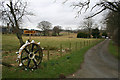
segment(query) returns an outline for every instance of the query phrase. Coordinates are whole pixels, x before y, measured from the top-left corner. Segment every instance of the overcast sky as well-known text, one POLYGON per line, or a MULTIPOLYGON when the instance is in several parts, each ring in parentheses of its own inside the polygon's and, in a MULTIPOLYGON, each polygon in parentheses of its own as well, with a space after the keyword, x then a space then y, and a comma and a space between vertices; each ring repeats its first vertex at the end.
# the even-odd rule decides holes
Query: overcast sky
MULTIPOLYGON (((55 0, 57 1, 53 0, 27 0, 28 2, 28 11, 30 11, 34 13, 34 16, 27 16, 29 17, 29 21, 26 17, 26 19, 24 19, 23 24, 22 23, 23 28, 34 29, 38 29, 37 26, 39 22, 44 21, 50 21, 48 22, 52 23, 53 27, 56 25, 58 25, 62 26, 63 29, 67 29, 65 28, 70 27, 73 29, 77 29, 79 25, 81 25, 82 22, 84 18, 84 16, 90 15, 95 12, 96 12, 97 9, 96 9, 91 12, 89 12, 89 11, 80 15, 79 18, 75 18, 75 17, 77 13, 77 9, 72 9, 74 8, 69 6, 73 3, 71 2, 77 1, 75 0, 68 0, 68 2, 64 4, 61 3, 65 1, 66 0, 55 0)), ((93 20, 97 23, 98 23, 104 19, 104 14, 106 13, 101 13, 103 14, 100 14, 93 18, 96 20, 93 20)), ((94 5, 96 2, 94 0, 90 0, 92 1, 90 7, 94 5)), ((101 26, 100 23, 99 25, 101 26)))

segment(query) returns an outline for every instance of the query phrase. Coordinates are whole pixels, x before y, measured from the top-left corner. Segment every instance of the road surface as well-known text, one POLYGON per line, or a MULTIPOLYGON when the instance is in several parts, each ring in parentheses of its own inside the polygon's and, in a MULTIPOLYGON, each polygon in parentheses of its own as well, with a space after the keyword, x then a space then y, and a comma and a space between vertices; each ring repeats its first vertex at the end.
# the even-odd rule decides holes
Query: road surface
POLYGON ((67 76, 67 78, 118 78, 118 60, 115 58, 109 53, 108 52, 108 47, 107 49, 109 41, 110 40, 106 40, 102 42, 95 46, 89 50, 87 52, 85 55, 85 59, 83 64, 81 65, 81 69, 78 70, 78 71, 71 75, 67 76))

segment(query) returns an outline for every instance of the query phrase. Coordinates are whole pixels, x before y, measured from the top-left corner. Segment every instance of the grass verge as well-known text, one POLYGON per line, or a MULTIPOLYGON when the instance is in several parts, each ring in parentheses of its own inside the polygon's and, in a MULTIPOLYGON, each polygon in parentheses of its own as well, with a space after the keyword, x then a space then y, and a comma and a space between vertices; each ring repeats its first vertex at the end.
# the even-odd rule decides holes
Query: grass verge
POLYGON ((116 46, 112 40, 111 40, 108 47, 110 53, 118 59, 120 60, 119 53, 119 51, 118 51, 120 48, 119 46, 118 48, 117 44, 116 46))
POLYGON ((84 60, 84 55, 88 49, 89 49, 95 45, 97 44, 96 42, 96 44, 85 47, 80 49, 76 51, 71 52, 71 54, 68 54, 60 58, 51 60, 46 62, 42 62, 39 68, 33 71, 31 70, 24 71, 26 70, 21 70, 21 68, 17 66, 8 67, 4 66, 3 67, 2 74, 2 78, 59 78, 59 74, 60 76, 61 74, 65 76, 66 76, 73 73, 79 69, 81 64, 84 60))

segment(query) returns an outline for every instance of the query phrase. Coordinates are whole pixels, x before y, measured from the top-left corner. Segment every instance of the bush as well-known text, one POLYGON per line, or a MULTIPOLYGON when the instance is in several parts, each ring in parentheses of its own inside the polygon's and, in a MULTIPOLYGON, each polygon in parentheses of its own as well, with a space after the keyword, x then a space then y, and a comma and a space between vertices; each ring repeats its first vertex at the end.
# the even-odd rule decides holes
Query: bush
POLYGON ((92 29, 92 34, 93 38, 101 38, 100 33, 98 28, 94 28, 96 29, 92 29))
POLYGON ((86 38, 90 37, 90 35, 86 33, 79 32, 77 35, 77 38, 86 38))
POLYGON ((54 33, 52 33, 52 36, 58 36, 54 33))
POLYGON ((107 33, 105 32, 103 32, 102 35, 103 36, 107 37, 107 33))

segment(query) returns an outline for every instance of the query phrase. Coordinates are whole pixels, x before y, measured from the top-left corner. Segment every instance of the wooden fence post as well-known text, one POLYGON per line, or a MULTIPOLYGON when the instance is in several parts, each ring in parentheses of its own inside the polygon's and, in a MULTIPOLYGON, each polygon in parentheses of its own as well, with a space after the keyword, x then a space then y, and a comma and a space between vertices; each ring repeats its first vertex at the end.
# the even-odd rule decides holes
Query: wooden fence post
POLYGON ((69 45, 69 49, 71 52, 71 41, 69 45))
POLYGON ((62 44, 60 44, 60 55, 62 58, 62 44))
POLYGON ((88 39, 88 46, 90 46, 90 43, 88 39))
POLYGON ((87 40, 87 46, 89 46, 89 40, 87 40))
POLYGON ((81 44, 81 48, 83 48, 83 44, 84 43, 80 42, 81 44))
POLYGON ((84 46, 87 46, 85 44, 85 40, 84 42, 84 46))
POLYGON ((88 46, 88 39, 86 42, 86 46, 88 46))
POLYGON ((48 46, 48 51, 47 56, 47 60, 49 60, 49 44, 48 46))
POLYGON ((94 40, 92 40, 91 43, 91 45, 94 45, 94 42, 93 44, 94 40))
POLYGON ((82 46, 80 41, 80 43, 80 49, 82 46))
POLYGON ((90 39, 89 41, 89 47, 90 45, 90 39))

